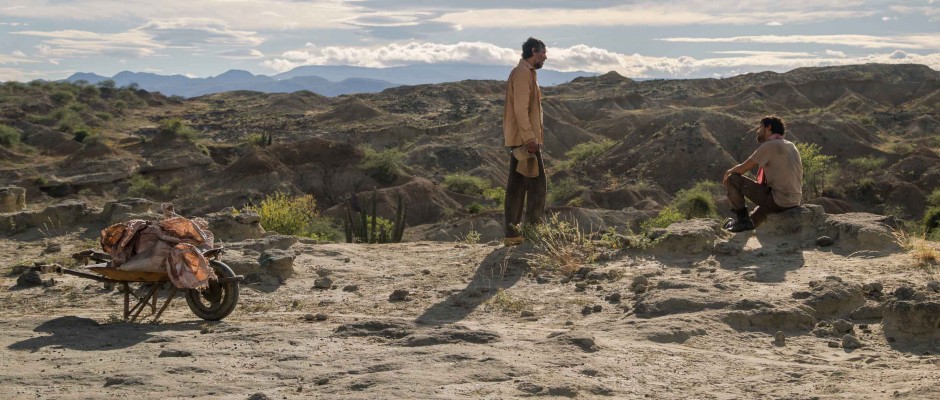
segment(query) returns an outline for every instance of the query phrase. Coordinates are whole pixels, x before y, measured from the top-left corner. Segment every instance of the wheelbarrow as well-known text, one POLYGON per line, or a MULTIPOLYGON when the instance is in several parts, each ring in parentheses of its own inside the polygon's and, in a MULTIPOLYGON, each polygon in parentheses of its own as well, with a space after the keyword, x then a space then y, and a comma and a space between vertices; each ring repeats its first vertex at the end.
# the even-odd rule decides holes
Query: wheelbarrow
MULTIPOLYGON (((123 307, 123 320, 132 322, 136 321, 145 307, 150 309, 156 323, 180 290, 171 283, 171 292, 161 307, 157 311, 158 291, 164 284, 170 282, 169 275, 165 272, 127 271, 109 267, 110 255, 89 250, 74 254, 73 258, 84 262, 86 267, 91 273, 66 268, 56 265, 34 267, 45 274, 51 272, 75 276, 105 283, 118 284, 122 286, 124 296, 123 307), (150 284, 149 288, 142 296, 131 290, 131 283, 150 284), (136 300, 136 304, 131 307, 131 296, 136 300), (93 260, 97 264, 87 265, 93 260)), ((240 275, 235 275, 231 268, 219 260, 223 248, 214 248, 203 252, 217 278, 208 282, 208 286, 204 290, 182 289, 188 305, 195 315, 205 320, 218 321, 229 315, 236 307, 239 295, 239 283, 245 278, 240 275)))

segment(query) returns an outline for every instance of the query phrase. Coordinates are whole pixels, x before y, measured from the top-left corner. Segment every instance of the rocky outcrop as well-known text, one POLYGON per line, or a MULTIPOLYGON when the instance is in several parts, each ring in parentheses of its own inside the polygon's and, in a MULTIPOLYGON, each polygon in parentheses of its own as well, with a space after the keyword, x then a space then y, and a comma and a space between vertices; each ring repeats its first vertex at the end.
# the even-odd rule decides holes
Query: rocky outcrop
POLYGON ((124 198, 112 202, 106 203, 101 214, 100 220, 109 225, 133 219, 155 220, 160 218, 160 204, 152 201, 140 198, 124 198))
POLYGON ((655 240, 651 250, 655 255, 688 254, 707 253, 713 249, 719 234, 719 222, 711 219, 695 219, 674 223, 666 228, 653 230, 650 234, 650 238, 655 240))
POLYGON ((84 202, 69 200, 61 203, 49 206, 40 211, 22 211, 15 213, 5 214, 0 222, 0 232, 8 234, 15 234, 31 228, 40 228, 52 232, 65 230, 94 215, 84 202))
POLYGON ((895 221, 893 217, 866 213, 847 213, 827 216, 822 229, 826 235, 834 239, 836 245, 846 251, 868 250, 882 252, 896 252, 901 250, 892 232, 895 221))
POLYGON ((798 235, 802 237, 815 239, 817 232, 819 226, 825 221, 826 215, 822 206, 811 204, 807 204, 781 212, 769 214, 767 219, 757 230, 758 234, 765 235, 798 235))
POLYGON ((913 343, 931 343, 940 344, 940 297, 934 296, 920 301, 912 299, 906 300, 896 299, 886 302, 882 321, 885 335, 891 340, 913 343))
POLYGON ((0 213, 8 213, 20 211, 26 209, 26 191, 24 188, 13 186, 9 186, 0 188, 0 213))
POLYGON ((237 274, 244 275, 250 279, 255 279, 265 276, 274 277, 282 281, 294 275, 293 264, 296 255, 288 249, 298 241, 297 237, 282 235, 271 235, 262 238, 245 240, 240 242, 230 243, 226 246, 226 251, 223 256, 223 261, 237 274))
POLYGON ((244 211, 237 212, 232 208, 228 208, 221 211, 209 214, 205 217, 209 224, 209 229, 214 233, 216 240, 229 241, 240 241, 248 239, 255 239, 263 237, 265 232, 260 223, 261 218, 257 213, 244 211))

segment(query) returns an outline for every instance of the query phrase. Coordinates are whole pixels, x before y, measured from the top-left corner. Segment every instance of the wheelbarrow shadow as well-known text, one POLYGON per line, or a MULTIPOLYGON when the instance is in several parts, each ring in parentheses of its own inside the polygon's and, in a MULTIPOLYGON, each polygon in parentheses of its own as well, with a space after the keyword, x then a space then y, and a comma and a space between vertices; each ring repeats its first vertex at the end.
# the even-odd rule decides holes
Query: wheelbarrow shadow
POLYGON ((36 332, 49 334, 28 339, 8 345, 9 350, 34 352, 46 347, 55 346, 72 350, 85 351, 104 351, 127 348, 156 337, 155 333, 169 331, 200 330, 200 322, 195 321, 161 324, 116 322, 103 324, 88 318, 72 316, 63 316, 43 322, 32 330, 36 332))

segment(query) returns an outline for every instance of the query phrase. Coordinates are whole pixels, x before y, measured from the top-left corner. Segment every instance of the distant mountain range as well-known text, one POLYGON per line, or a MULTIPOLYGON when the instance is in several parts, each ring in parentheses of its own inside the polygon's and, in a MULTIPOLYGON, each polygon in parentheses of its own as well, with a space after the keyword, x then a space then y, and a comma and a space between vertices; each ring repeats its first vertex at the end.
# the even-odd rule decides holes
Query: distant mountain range
MULTIPOLYGON (((271 93, 287 93, 305 90, 326 96, 334 96, 356 93, 374 93, 397 86, 441 83, 471 79, 476 80, 506 80, 512 66, 471 65, 465 64, 419 64, 409 66, 386 68, 374 68, 347 66, 304 66, 273 76, 257 75, 241 70, 230 70, 220 75, 207 78, 191 78, 181 75, 163 75, 124 71, 110 77, 89 73, 76 73, 65 79, 70 82, 86 81, 92 84, 111 79, 119 86, 126 86, 134 83, 145 90, 186 97, 194 97, 207 94, 239 90, 246 90, 271 93)), ((542 70, 538 72, 541 86, 551 86, 568 82, 577 77, 597 75, 583 71, 569 72, 542 70)))

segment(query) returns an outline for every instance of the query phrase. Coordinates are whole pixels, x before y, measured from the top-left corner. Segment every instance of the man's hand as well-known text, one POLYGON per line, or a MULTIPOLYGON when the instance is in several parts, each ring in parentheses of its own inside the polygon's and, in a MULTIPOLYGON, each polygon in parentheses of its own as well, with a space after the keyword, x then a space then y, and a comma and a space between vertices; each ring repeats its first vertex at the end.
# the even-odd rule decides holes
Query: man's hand
POLYGON ((534 140, 527 143, 526 144, 527 151, 530 153, 535 153, 539 152, 540 148, 540 145, 534 140))
POLYGON ((728 170, 724 173, 724 174, 722 182, 722 185, 727 187, 729 178, 732 174, 733 172, 733 168, 728 170))

